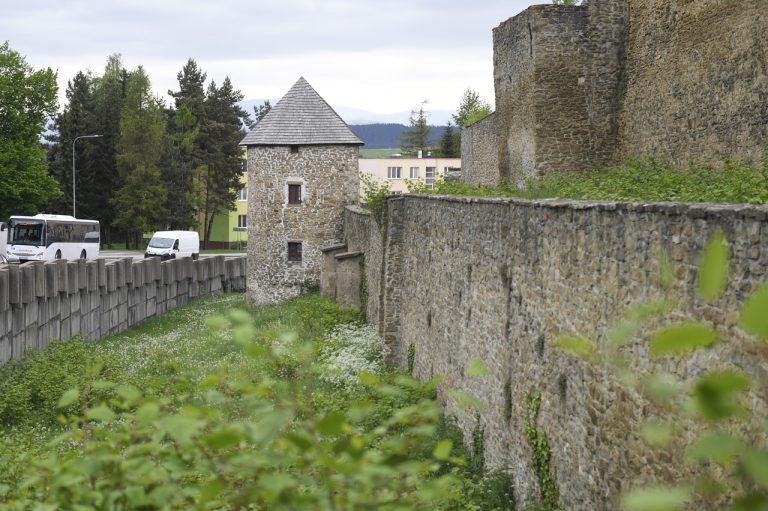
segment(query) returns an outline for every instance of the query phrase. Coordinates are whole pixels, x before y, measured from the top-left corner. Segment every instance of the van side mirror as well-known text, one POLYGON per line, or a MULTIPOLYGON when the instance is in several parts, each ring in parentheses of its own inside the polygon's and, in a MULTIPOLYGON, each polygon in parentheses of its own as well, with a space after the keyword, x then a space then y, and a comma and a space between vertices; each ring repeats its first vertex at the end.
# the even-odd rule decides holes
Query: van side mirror
POLYGON ((179 240, 175 240, 173 247, 173 250, 179 250, 179 240))

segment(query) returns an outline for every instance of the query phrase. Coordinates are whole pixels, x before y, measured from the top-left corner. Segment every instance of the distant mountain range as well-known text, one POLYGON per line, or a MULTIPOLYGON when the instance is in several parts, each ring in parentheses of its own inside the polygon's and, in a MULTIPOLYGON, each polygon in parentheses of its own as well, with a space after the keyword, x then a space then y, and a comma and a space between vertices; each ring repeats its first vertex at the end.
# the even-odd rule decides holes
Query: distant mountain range
MULTIPOLYGON (((409 128, 402 124, 380 124, 350 125, 350 129, 365 143, 363 149, 373 149, 396 148, 400 147, 400 141, 404 131, 409 128)), ((445 126, 431 126, 430 137, 430 144, 436 146, 445 129, 445 126)))
MULTIPOLYGON (((350 107, 339 107, 334 109, 365 144, 364 148, 371 149, 397 148, 404 132, 408 127, 410 112, 401 112, 389 114, 383 114, 350 107)), ((440 110, 429 111, 429 119, 433 124, 430 136, 430 143, 436 146, 445 129, 445 125, 451 118, 451 112, 440 110)), ((246 110, 249 114, 253 115, 254 106, 262 105, 265 100, 255 99, 240 101, 240 106, 246 110)), ((270 104, 275 105, 279 99, 272 99, 270 104)))

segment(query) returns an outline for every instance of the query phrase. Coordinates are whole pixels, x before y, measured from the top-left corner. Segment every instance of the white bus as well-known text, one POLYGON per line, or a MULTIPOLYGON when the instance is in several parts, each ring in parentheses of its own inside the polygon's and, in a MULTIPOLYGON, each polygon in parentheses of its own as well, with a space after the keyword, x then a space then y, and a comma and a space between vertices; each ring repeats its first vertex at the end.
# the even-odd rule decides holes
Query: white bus
POLYGON ((34 216, 12 216, 8 222, 7 237, 7 254, 9 261, 22 263, 28 261, 47 261, 57 259, 92 259, 98 257, 100 244, 100 230, 98 221, 76 219, 72 216, 39 214, 34 216))

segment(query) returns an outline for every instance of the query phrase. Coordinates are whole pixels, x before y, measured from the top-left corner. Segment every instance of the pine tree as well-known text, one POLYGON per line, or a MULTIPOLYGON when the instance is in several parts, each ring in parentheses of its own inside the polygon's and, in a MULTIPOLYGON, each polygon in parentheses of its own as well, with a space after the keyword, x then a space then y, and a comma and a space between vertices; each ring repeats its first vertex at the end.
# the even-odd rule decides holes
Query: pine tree
POLYGON ((458 157, 459 151, 457 147, 456 133, 455 133, 452 125, 449 121, 440 139, 440 152, 443 157, 450 158, 458 157))
POLYGON ((213 81, 209 85, 206 93, 205 108, 205 121, 202 125, 198 141, 202 156, 198 190, 202 215, 204 223, 204 238, 206 247, 209 241, 214 217, 219 213, 235 209, 235 203, 243 170, 242 148, 238 145, 244 134, 243 126, 248 122, 249 115, 237 104, 243 99, 242 93, 234 89, 228 76, 219 88, 213 81))
POLYGON ((424 100, 420 105, 411 111, 410 120, 410 128, 405 131, 400 141, 401 151, 405 154, 414 155, 419 151, 426 152, 429 147, 429 137, 431 130, 427 120, 428 114, 425 110, 425 106, 428 100, 424 100))
POLYGON ((250 123, 249 128, 251 129, 263 118, 267 115, 271 109, 271 103, 269 100, 265 100, 262 105, 256 106, 253 107, 254 113, 254 122, 250 123))

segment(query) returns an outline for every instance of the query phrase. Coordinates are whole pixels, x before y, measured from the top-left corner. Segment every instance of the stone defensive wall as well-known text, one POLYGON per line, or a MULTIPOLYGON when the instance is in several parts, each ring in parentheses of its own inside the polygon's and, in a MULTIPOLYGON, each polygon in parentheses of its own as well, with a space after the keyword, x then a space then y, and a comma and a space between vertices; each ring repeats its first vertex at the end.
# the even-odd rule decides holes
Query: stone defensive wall
POLYGON ((19 358, 28 350, 44 350, 52 340, 67 340, 78 335, 88 340, 95 340, 107 335, 116 333, 199 297, 218 294, 227 291, 245 292, 245 257, 227 258, 217 256, 199 259, 183 258, 161 262, 158 258, 110 260, 31 262, 20 265, 0 265, 0 364, 19 358))
POLYGON ((498 179, 522 184, 527 178, 560 172, 587 170, 618 163, 629 157, 652 157, 679 165, 732 159, 758 165, 765 155, 768 138, 768 68, 766 64, 768 23, 764 3, 743 0, 591 0, 578 6, 536 5, 501 23, 493 30, 496 131, 489 140, 480 140, 471 130, 463 132, 462 152, 473 157, 473 151, 464 146, 472 143, 482 148, 493 142, 497 148, 498 164, 486 159, 472 166, 471 182, 485 183, 490 172, 498 179))
MULTIPOLYGON (((768 279, 768 207, 671 203, 650 204, 473 198, 409 195, 389 197, 382 220, 357 207, 345 210, 346 246, 325 253, 322 290, 342 302, 362 305, 388 344, 391 362, 405 369, 410 345, 414 351, 414 375, 421 379, 445 375, 440 393, 468 439, 479 423, 485 430, 485 464, 510 468, 520 504, 536 495, 537 485, 532 466, 532 452, 525 435, 526 397, 532 391, 541 392, 541 408, 536 427, 547 434, 552 453, 551 466, 559 486, 561 504, 568 510, 617 510, 619 495, 636 482, 674 483, 691 467, 672 459, 679 452, 655 451, 643 444, 637 431, 646 420, 665 417, 663 412, 605 370, 562 353, 553 346, 559 336, 573 334, 595 339, 599 350, 605 348, 606 331, 632 306, 665 296, 659 284, 659 253, 667 253, 673 268, 674 309, 646 325, 645 331, 690 316, 716 325, 722 340, 715 349, 651 363, 647 354, 647 339, 635 339, 626 348, 634 375, 650 374, 653 367, 682 379, 698 375, 705 369, 737 367, 758 378, 766 376, 757 345, 738 326, 740 305, 750 292, 768 279), (695 297, 698 258, 710 235, 719 229, 727 235, 731 254, 730 276, 724 296, 711 304, 695 297), (457 406, 446 391, 450 388, 472 393, 483 402, 478 418, 457 406), (474 358, 482 360, 491 373, 486 377, 464 376, 464 368, 474 358)), ((757 392, 745 400, 758 418, 766 419, 766 404, 757 392)), ((685 428, 678 433, 684 441, 695 433, 685 428)))

